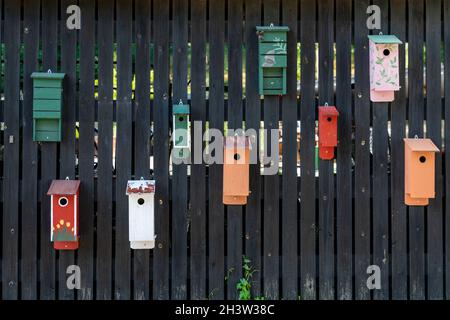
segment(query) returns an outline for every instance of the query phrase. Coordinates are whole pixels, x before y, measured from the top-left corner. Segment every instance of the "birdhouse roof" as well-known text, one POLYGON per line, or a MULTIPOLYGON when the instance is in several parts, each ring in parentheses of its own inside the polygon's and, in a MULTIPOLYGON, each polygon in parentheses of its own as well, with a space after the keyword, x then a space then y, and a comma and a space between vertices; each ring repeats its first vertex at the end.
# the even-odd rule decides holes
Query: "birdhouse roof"
POLYGON ((373 42, 377 44, 402 44, 402 41, 399 39, 394 35, 369 35, 368 38, 373 42))
POLYGON ((409 138, 405 138, 404 140, 405 142, 412 151, 427 152, 439 152, 439 150, 437 146, 433 143, 431 139, 425 139, 409 138))
POLYGON ((181 104, 176 104, 178 105, 173 105, 173 114, 189 114, 189 105, 181 104))
POLYGON ((126 195, 135 194, 154 193, 155 191, 155 181, 153 180, 129 180, 127 184, 126 195))
POLYGON ((275 32, 276 31, 282 31, 286 32, 289 31, 289 27, 287 26, 276 26, 270 25, 272 26, 257 26, 256 29, 258 31, 270 32, 271 31, 275 32))
POLYGON ((245 136, 229 136, 225 138, 224 144, 225 148, 247 148, 251 149, 251 142, 249 137, 245 136))
POLYGON ((35 72, 31 74, 31 78, 44 79, 62 79, 65 77, 65 73, 61 73, 45 72, 35 72))
POLYGON ((47 193, 47 195, 74 195, 78 193, 80 182, 79 180, 53 180, 47 193))
POLYGON ((335 106, 321 106, 319 109, 320 114, 326 116, 339 116, 339 113, 335 106))

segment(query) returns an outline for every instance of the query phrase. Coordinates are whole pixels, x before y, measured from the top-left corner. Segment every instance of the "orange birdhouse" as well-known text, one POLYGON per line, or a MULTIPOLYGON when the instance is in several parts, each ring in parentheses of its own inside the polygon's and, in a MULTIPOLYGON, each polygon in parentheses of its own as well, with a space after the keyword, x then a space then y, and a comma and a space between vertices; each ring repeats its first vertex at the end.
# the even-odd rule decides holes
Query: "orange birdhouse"
POLYGON ((76 180, 67 180, 53 180, 47 193, 51 198, 51 240, 54 244, 54 248, 57 250, 76 250, 79 246, 78 238, 79 230, 78 198, 79 194, 80 181, 76 180))
POLYGON ((429 198, 435 198, 435 153, 440 151, 435 144, 429 139, 421 139, 415 138, 413 139, 404 139, 405 145, 405 204, 412 206, 425 206, 429 204, 429 198))
POLYGON ((232 137, 227 137, 225 141, 224 148, 223 182, 223 203, 227 205, 245 205, 247 202, 247 198, 249 194, 249 175, 250 153, 251 146, 249 137, 239 136, 232 137))
POLYGON ((334 149, 337 145, 338 140, 337 133, 338 119, 339 113, 335 107, 325 105, 327 106, 319 106, 319 110, 318 114, 319 120, 319 157, 323 160, 330 160, 334 158, 334 149))

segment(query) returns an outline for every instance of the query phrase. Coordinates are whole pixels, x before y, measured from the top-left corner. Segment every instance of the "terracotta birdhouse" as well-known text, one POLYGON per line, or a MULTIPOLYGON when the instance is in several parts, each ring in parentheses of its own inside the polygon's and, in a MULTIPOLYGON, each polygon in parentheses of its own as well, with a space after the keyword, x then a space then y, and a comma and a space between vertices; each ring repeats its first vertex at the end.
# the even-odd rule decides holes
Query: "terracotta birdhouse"
POLYGON ((76 180, 67 180, 53 180, 47 193, 51 198, 51 240, 54 244, 54 248, 58 250, 76 250, 79 246, 79 207, 78 203, 79 199, 79 195, 80 181, 76 180))

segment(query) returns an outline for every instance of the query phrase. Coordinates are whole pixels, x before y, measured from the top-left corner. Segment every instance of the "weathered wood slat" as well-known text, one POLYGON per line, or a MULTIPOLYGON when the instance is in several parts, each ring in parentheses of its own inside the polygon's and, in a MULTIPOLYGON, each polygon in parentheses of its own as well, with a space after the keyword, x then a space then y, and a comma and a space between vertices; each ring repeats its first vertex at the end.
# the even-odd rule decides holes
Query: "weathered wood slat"
POLYGON ((112 256, 113 252, 112 235, 112 229, 113 207, 112 199, 113 193, 112 182, 113 160, 113 72, 113 42, 114 38, 113 29, 113 24, 114 6, 113 2, 106 0, 100 0, 98 3, 98 53, 102 58, 98 62, 99 77, 98 98, 99 96, 98 113, 98 167, 97 171, 98 177, 97 200, 97 236, 96 285, 96 299, 101 300, 107 300, 112 299, 112 256))
POLYGON ((371 239, 371 226, 370 219, 371 215, 370 196, 371 181, 370 176, 370 127, 369 74, 369 55, 366 23, 367 19, 366 10, 369 5, 369 0, 355 1, 354 12, 355 10, 355 20, 354 24, 355 32, 354 38, 355 46, 355 92, 354 96, 355 132, 355 164, 354 173, 355 177, 354 196, 355 200, 354 215, 354 221, 355 227, 354 231, 355 261, 355 266, 354 270, 355 278, 355 298, 359 300, 366 300, 370 299, 370 292, 366 285, 367 277, 366 269, 371 263, 370 251, 371 239))
MULTIPOLYGON (((243 112, 242 89, 242 32, 243 4, 242 0, 228 1, 228 101, 228 130, 235 130, 235 132, 228 131, 228 136, 236 134, 236 130, 242 129, 243 112)), ((242 276, 242 255, 243 251, 242 246, 243 213, 242 206, 227 206, 227 270, 234 270, 228 275, 227 286, 227 299, 238 299, 238 293, 236 289, 236 285, 242 276)))
MULTIPOLYGON (((57 178, 57 143, 41 143, 41 200, 40 243, 41 247, 40 254, 40 299, 47 300, 52 300, 56 298, 56 258, 56 254, 53 245, 50 241, 50 232, 51 228, 50 221, 50 198, 46 194, 52 180, 57 178)), ((57 70, 57 52, 58 12, 58 1, 54 0, 50 0, 42 2, 42 70, 57 70)))
MULTIPOLYGON (((406 112, 405 77, 405 45, 401 45, 399 48, 400 91, 396 93, 395 101, 391 103, 391 250, 392 286, 391 299, 407 299, 408 280, 407 251, 407 211, 404 202, 404 153, 403 140, 405 136, 406 122, 406 112)), ((391 16, 395 16, 396 19, 391 20, 391 33, 395 35, 404 42, 406 39, 406 4, 405 0, 391 0, 391 16)))
MULTIPOLYGON (((440 59, 441 39, 441 0, 426 0, 426 80, 427 96, 426 103, 427 135, 439 149, 442 149, 441 126, 442 113, 441 102, 441 63, 440 59)), ((426 213, 427 237, 427 299, 434 300, 438 300, 443 299, 444 295, 443 258, 443 230, 442 225, 443 221, 442 200, 442 153, 436 153, 435 170, 435 199, 431 199, 426 213)))
MULTIPOLYGON (((76 69, 76 63, 77 31, 68 29, 66 25, 66 20, 62 19, 60 23, 61 53, 61 64, 60 71, 66 74, 65 80, 63 101, 65 110, 64 109, 62 120, 62 133, 63 139, 60 144, 60 157, 59 161, 60 165, 59 175, 59 179, 75 179, 75 122, 76 114, 75 98, 77 78, 76 69)), ((58 261, 58 295, 60 300, 71 300, 75 298, 74 290, 67 288, 66 280, 67 276, 66 271, 68 266, 73 265, 75 261, 75 253, 71 251, 60 251, 58 261)), ((66 8, 72 4, 72 0, 62 0, 60 8, 61 16, 66 16, 66 8)))
MULTIPOLYGON (((335 245, 334 241, 335 235, 335 212, 334 197, 335 197, 333 161, 325 160, 319 160, 319 248, 319 299, 334 299, 336 291, 334 283, 335 271, 334 255, 335 245)), ((318 15, 319 19, 318 24, 319 62, 319 105, 329 104, 334 106, 333 85, 333 70, 334 56, 333 52, 334 30, 333 26, 334 4, 332 0, 318 1, 318 15)))
POLYGON ((39 16, 35 13, 40 10, 40 2, 36 1, 32 1, 24 7, 24 29, 23 40, 25 48, 24 55, 24 72, 23 85, 24 95, 22 119, 23 134, 22 137, 22 172, 27 172, 27 174, 22 176, 22 201, 29 205, 22 205, 22 223, 21 227, 22 235, 22 245, 21 252, 22 256, 21 273, 21 299, 33 300, 38 298, 37 286, 38 278, 38 207, 37 195, 38 187, 38 146, 32 139, 33 83, 30 77, 33 72, 39 69, 38 63, 39 35, 39 16))
MULTIPOLYGON (((408 34, 413 36, 409 37, 408 46, 408 81, 409 107, 408 122, 409 128, 408 133, 408 137, 423 137, 424 102, 423 89, 423 44, 424 34, 423 29, 424 8, 423 1, 417 0, 410 0, 408 7, 408 15, 409 27, 408 34)), ((420 300, 425 298, 425 226, 424 211, 423 207, 414 207, 410 206, 409 211, 409 298, 413 300, 420 300)))
MULTIPOLYGON (((450 1, 444 1, 443 6, 444 32, 444 65, 446 69, 450 66, 450 1)), ((444 260, 445 288, 445 299, 450 299, 450 246, 446 245, 450 242, 450 219, 446 218, 444 227, 445 229, 445 256, 444 260)), ((445 198, 446 200, 444 213, 447 218, 450 214, 450 201, 449 203, 450 195, 450 156, 445 156, 445 177, 444 181, 445 191, 445 198)), ((444 72, 444 93, 445 97, 450 97, 450 72, 444 72)), ((446 120, 450 118, 450 99, 445 99, 444 106, 445 113, 444 114, 446 120)), ((450 126, 446 125, 444 127, 444 135, 445 141, 450 141, 450 126)))
MULTIPOLYGON (((224 299, 225 295, 224 289, 225 267, 225 259, 224 208, 222 200, 223 167, 220 163, 209 167, 209 234, 208 238, 209 260, 209 285, 208 290, 210 299, 224 299)), ((209 96, 209 128, 213 128, 223 132, 224 122, 224 54, 225 9, 223 1, 217 0, 209 2, 209 59, 216 62, 210 65, 209 72, 210 89, 209 96)))
POLYGON ((18 198, 19 190, 19 170, 20 138, 19 134, 20 128, 20 105, 19 101, 20 63, 19 55, 20 41, 20 3, 10 0, 5 0, 5 28, 4 32, 5 50, 5 58, 8 62, 5 67, 5 92, 4 118, 5 124, 3 149, 4 165, 3 169, 4 175, 4 192, 2 232, 3 236, 2 265, 2 300, 15 300, 19 299, 19 233, 20 235, 18 198))
POLYGON ((169 277, 170 273, 169 258, 170 235, 169 232, 169 173, 168 169, 169 157, 169 86, 169 40, 167 36, 167 30, 169 30, 169 3, 164 0, 156 0, 153 4, 153 10, 159 13, 155 15, 154 26, 154 43, 155 47, 154 66, 154 139, 154 175, 156 182, 155 207, 155 216, 156 246, 154 252, 153 281, 153 295, 154 299, 168 299, 170 296, 169 277))
POLYGON ((131 295, 131 256, 128 232, 128 198, 125 193, 125 187, 131 176, 131 164, 132 146, 129 142, 129 137, 132 137, 132 106, 131 102, 132 96, 132 62, 131 49, 132 27, 132 3, 127 0, 117 0, 116 5, 116 13, 117 17, 116 21, 117 53, 117 118, 116 141, 116 191, 115 230, 115 274, 114 297, 119 300, 124 299, 130 299, 131 295))
MULTIPOLYGON (((259 132, 261 116, 261 104, 258 85, 258 44, 256 34, 256 26, 261 25, 261 0, 245 0, 245 15, 246 19, 245 30, 245 42, 246 86, 245 117, 247 129, 253 129, 259 132)), ((262 178, 260 174, 260 162, 258 157, 256 164, 250 165, 249 174, 250 174, 249 187, 251 192, 249 196, 245 212, 245 255, 251 262, 252 267, 257 270, 253 275, 251 292, 253 297, 261 296, 262 261, 261 256, 261 195, 261 190, 262 178)), ((259 148, 260 144, 259 134, 255 140, 256 144, 255 147, 259 148)))
POLYGON ((352 12, 351 8, 352 2, 349 0, 336 0, 336 104, 339 111, 338 130, 337 165, 337 208, 336 212, 337 248, 337 293, 338 299, 347 300, 351 300, 353 296, 352 278, 353 274, 352 260, 352 236, 353 232, 352 228, 353 224, 352 211, 352 180, 351 171, 352 161, 351 157, 352 145, 352 115, 351 68, 351 16, 352 12))
MULTIPOLYGON (((279 226, 280 222, 279 211, 279 180, 278 173, 274 175, 264 175, 264 210, 263 221, 264 225, 263 232, 264 239, 263 242, 264 246, 263 250, 264 256, 263 264, 264 272, 264 296, 269 299, 279 299, 279 273, 280 269, 279 262, 279 226)), ((277 96, 266 96, 264 98, 264 127, 267 131, 267 139, 265 142, 266 154, 278 160, 279 156, 279 151, 278 147, 272 149, 270 145, 278 146, 278 142, 272 142, 270 132, 279 128, 279 110, 280 98, 277 96)), ((264 1, 264 25, 279 24, 279 0, 271 0, 269 1, 264 1)), ((274 161, 273 166, 279 162, 274 161)), ((268 170, 268 167, 263 170, 268 170)))
MULTIPOLYGON (((206 218, 207 214, 206 205, 206 168, 201 158, 199 164, 191 164, 190 197, 189 223, 190 237, 190 295, 191 299, 205 299, 207 296, 206 286, 207 266, 206 244, 207 246, 206 231, 206 218)), ((206 61, 206 0, 201 0, 191 2, 191 44, 192 48, 191 69, 191 139, 191 156, 197 148, 203 151, 203 143, 196 144, 197 140, 193 137, 202 137, 205 129, 206 117, 205 87, 206 77, 206 69, 205 65, 206 61), (196 121, 200 122, 198 127, 193 126, 196 121)), ((195 159, 191 157, 193 163, 195 159)))
POLYGON ((80 220, 80 247, 78 251, 78 265, 82 271, 81 284, 81 289, 76 293, 79 300, 91 300, 95 298, 94 293, 94 283, 98 278, 94 280, 94 253, 92 249, 95 244, 94 239, 95 207, 94 200, 95 196, 94 183, 94 135, 95 99, 94 95, 95 63, 94 59, 95 55, 95 8, 89 0, 82 0, 79 5, 83 14, 83 25, 80 31, 80 63, 79 116, 80 120, 79 129, 79 157, 78 168, 79 178, 81 182, 80 189, 80 220))
MULTIPOLYGON (((135 37, 136 45, 135 68, 136 80, 135 101, 134 152, 134 178, 138 179, 142 178, 146 179, 150 178, 149 160, 150 156, 150 73, 151 66, 150 57, 151 25, 149 19, 151 15, 151 2, 148 0, 138 0, 135 4, 135 27, 136 33, 135 37)), ((150 252, 147 250, 133 250, 133 296, 135 300, 146 300, 150 298, 149 282, 150 272, 150 252)))
MULTIPOLYGON (((282 244, 282 265, 281 269, 282 279, 282 299, 298 300, 298 226, 296 222, 298 218, 297 169, 297 156, 298 152, 297 141, 297 120, 298 116, 297 99, 297 68, 287 68, 287 93, 282 102, 282 119, 283 123, 282 130, 283 145, 282 152, 282 166, 283 170, 282 185, 282 244)), ((315 297, 315 231, 312 227, 304 238, 306 242, 304 248, 306 252, 305 259, 302 270, 302 287, 304 291, 300 294, 305 298, 315 297)), ((287 25, 290 29, 287 39, 287 60, 289 66, 297 66, 297 1, 283 1, 283 25, 287 25)), ((315 209, 305 214, 311 218, 312 224, 315 224, 315 209)), ((311 221, 305 220, 306 224, 311 221)))
MULTIPOLYGON (((187 206, 188 196, 187 173, 187 165, 183 163, 179 164, 173 164, 172 205, 172 287, 171 289, 172 299, 183 300, 187 298, 187 273, 188 269, 187 262, 187 206)), ((181 102, 187 105, 187 83, 188 61, 187 51, 188 31, 188 2, 181 0, 174 0, 173 19, 173 104, 181 102)), ((172 158, 176 156, 176 152, 172 152, 172 158)), ((172 137, 175 129, 176 128, 172 128, 172 137)))

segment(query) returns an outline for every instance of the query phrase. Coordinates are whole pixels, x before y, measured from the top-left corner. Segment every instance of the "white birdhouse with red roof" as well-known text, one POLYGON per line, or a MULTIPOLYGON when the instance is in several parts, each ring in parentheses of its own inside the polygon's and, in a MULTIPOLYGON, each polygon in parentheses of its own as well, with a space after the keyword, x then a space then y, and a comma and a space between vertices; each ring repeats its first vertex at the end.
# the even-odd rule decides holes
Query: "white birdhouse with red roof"
POLYGON ((80 180, 67 180, 53 180, 47 193, 51 198, 51 240, 54 244, 54 248, 57 250, 76 250, 79 246, 79 209, 78 201, 80 184, 80 180))
POLYGON ((133 249, 150 249, 154 248, 155 244, 154 209, 155 181, 153 180, 142 180, 128 180, 126 193, 129 198, 129 233, 130 247, 133 249))

